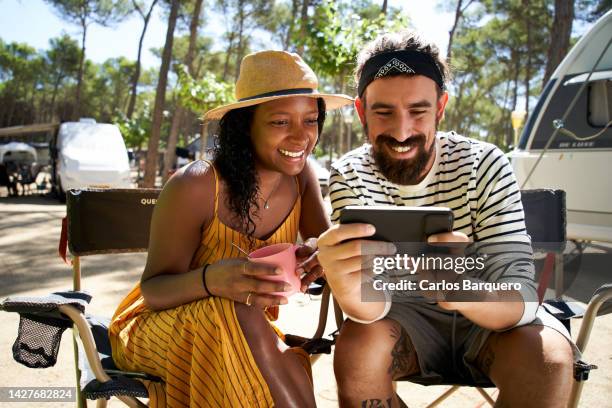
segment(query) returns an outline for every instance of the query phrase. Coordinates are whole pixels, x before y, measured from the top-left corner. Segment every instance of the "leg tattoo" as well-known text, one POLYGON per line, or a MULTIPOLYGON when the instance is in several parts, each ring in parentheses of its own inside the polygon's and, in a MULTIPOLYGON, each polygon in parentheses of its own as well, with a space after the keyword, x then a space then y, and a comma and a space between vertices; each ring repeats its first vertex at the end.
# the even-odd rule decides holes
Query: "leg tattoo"
POLYGON ((385 401, 384 401, 380 399, 375 399, 363 400, 361 403, 361 408, 391 408, 392 406, 392 400, 393 399, 389 398, 385 401))
POLYGON ((413 374, 415 370, 415 366, 416 356, 406 332, 399 324, 393 324, 391 331, 391 337, 397 340, 391 352, 392 361, 388 371, 394 381, 397 378, 408 375, 413 374))
POLYGON ((493 343, 496 339, 493 333, 486 342, 483 348, 479 354, 478 361, 479 366, 481 370, 485 375, 489 376, 491 367, 495 359, 495 354, 493 348, 493 343))

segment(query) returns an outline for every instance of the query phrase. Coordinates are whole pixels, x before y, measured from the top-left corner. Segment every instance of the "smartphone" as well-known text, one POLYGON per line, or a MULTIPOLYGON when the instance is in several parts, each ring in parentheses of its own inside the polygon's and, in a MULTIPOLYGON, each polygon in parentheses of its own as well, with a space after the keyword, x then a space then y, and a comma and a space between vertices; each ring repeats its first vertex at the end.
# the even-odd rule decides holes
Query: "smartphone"
POLYGON ((375 226, 377 232, 369 239, 400 243, 401 242, 409 243, 426 242, 428 235, 453 231, 453 211, 445 207, 419 207, 397 206, 347 206, 340 213, 340 224, 357 223, 367 223, 375 226))

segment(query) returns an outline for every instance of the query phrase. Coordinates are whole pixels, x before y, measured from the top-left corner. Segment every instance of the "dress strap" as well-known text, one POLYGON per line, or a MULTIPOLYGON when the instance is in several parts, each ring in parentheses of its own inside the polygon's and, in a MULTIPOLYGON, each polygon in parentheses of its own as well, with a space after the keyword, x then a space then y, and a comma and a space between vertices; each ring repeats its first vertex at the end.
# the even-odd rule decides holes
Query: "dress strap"
POLYGON ((298 200, 301 196, 300 184, 299 181, 298 176, 295 176, 294 178, 296 183, 298 195, 298 200))
POLYGON ((215 180, 215 187, 214 208, 214 214, 215 218, 217 216, 218 208, 219 185, 218 175, 213 163, 212 162, 207 160, 202 160, 205 162, 212 168, 215 180))

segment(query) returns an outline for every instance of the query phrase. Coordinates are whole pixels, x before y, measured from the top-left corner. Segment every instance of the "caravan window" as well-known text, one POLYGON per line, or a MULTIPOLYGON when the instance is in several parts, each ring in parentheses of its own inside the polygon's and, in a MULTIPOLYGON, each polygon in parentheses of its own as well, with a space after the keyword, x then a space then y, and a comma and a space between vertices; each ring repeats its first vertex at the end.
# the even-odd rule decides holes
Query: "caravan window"
POLYGON ((612 80, 608 79, 593 82, 589 84, 588 96, 588 120, 590 126, 597 127, 605 127, 612 119, 612 80))
POLYGON ((612 127, 601 132, 606 125, 612 120, 612 70, 594 72, 590 77, 588 84, 582 88, 590 73, 583 73, 566 77, 547 103, 542 108, 542 112, 530 146, 531 149, 543 149, 546 145, 550 149, 612 149, 612 127), (576 138, 572 137, 564 132, 555 132, 554 121, 565 117, 564 128, 574 134, 576 138), (552 134, 557 134, 551 143, 552 134), (569 110, 570 104, 572 104, 573 109, 569 110))

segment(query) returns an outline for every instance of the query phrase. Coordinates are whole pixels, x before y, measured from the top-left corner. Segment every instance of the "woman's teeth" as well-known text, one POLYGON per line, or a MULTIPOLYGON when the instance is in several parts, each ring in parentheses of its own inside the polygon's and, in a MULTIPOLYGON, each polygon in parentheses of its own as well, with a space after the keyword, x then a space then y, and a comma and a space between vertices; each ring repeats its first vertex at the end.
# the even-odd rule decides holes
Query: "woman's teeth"
POLYGON ((280 153, 289 157, 293 157, 295 158, 300 157, 304 154, 304 150, 303 150, 296 152, 292 152, 287 150, 281 149, 279 149, 280 153))
POLYGON ((390 148, 394 149, 393 150, 400 153, 407 152, 410 150, 411 150, 412 147, 408 146, 402 147, 404 146, 394 146, 390 148))

